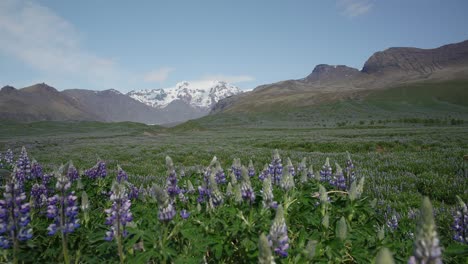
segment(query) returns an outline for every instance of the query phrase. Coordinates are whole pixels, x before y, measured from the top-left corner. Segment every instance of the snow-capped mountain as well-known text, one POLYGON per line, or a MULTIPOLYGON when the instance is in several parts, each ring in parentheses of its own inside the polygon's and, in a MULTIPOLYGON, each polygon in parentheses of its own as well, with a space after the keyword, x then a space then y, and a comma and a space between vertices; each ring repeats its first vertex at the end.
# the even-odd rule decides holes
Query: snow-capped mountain
POLYGON ((212 81, 191 83, 184 80, 183 82, 177 83, 175 87, 162 89, 140 90, 129 92, 127 95, 143 103, 156 108, 164 108, 174 101, 180 101, 192 107, 199 109, 208 110, 220 100, 230 96, 238 94, 242 92, 239 88, 224 81, 212 81))

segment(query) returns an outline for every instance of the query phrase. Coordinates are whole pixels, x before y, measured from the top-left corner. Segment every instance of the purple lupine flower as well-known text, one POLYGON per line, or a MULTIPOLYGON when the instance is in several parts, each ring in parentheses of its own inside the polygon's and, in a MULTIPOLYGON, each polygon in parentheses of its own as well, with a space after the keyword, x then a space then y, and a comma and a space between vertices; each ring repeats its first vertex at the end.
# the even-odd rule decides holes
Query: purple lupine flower
POLYGON ((31 164, 25 147, 23 146, 19 157, 16 165, 19 170, 24 174, 25 178, 26 179, 30 179, 31 175, 31 164))
POLYGON ((132 184, 129 184, 128 198, 131 200, 138 199, 140 194, 140 189, 132 184))
POLYGON ((167 175, 166 186, 167 192, 172 201, 173 200, 176 199, 175 198, 180 192, 181 191, 177 184, 178 180, 177 181, 177 176, 172 160, 169 156, 166 156, 166 162, 168 177, 167 175))
POLYGON ((32 161, 31 170, 31 178, 34 179, 42 179, 44 174, 43 173, 43 169, 41 165, 35 160, 32 161))
POLYGON ((180 215, 183 219, 187 219, 190 215, 190 211, 189 213, 186 209, 184 209, 180 211, 180 215))
POLYGON ((125 186, 114 181, 112 188, 112 195, 110 196, 110 200, 112 204, 111 208, 104 210, 107 215, 105 224, 111 226, 110 230, 106 232, 105 240, 110 241, 116 236, 120 237, 119 238, 127 236, 126 225, 134 219, 130 210, 131 202, 128 198, 127 192, 125 186))
POLYGON ((463 243, 468 244, 468 208, 467 206, 459 196, 457 196, 459 202, 459 206, 454 214, 454 221, 452 227, 454 234, 453 239, 456 241, 463 243))
POLYGON ((200 203, 201 203, 205 202, 208 197, 210 196, 210 190, 207 188, 203 186, 198 186, 199 197, 197 198, 197 202, 200 203))
POLYGON ((8 149, 4 156, 6 164, 4 165, 13 165, 13 161, 14 157, 13 153, 11 149, 8 149))
POLYGON ((268 165, 269 164, 265 164, 265 165, 262 171, 259 175, 259 180, 261 180, 262 181, 270 176, 270 172, 269 174, 270 171, 268 165))
POLYGON ((237 180, 240 180, 242 177, 241 166, 241 162, 239 158, 234 158, 233 163, 231 167, 231 172, 235 175, 237 180))
POLYGON ((128 181, 128 176, 126 172, 122 169, 120 165, 116 166, 118 167, 117 172, 117 182, 120 183, 123 181, 128 181))
POLYGON ((171 202, 170 202, 164 207, 160 207, 158 211, 158 219, 161 221, 166 222, 170 221, 175 217, 176 213, 176 212, 175 208, 171 202))
POLYGON ((287 257, 288 253, 287 251, 289 247, 288 230, 285 221, 283 207, 282 205, 279 205, 277 209, 275 218, 272 225, 270 229, 269 235, 267 237, 270 245, 275 253, 282 257, 287 257))
POLYGON ((254 168, 252 160, 249 160, 248 171, 249 178, 250 177, 254 177, 255 175, 255 168, 254 168))
POLYGON ((243 177, 241 185, 241 194, 243 199, 251 204, 255 201, 255 193, 251 185, 250 178, 250 177, 248 174, 248 170, 244 167, 242 167, 242 175, 243 177))
POLYGON ((92 179, 101 178, 105 178, 107 175, 106 163, 103 161, 98 161, 96 165, 89 169, 85 171, 85 175, 92 179))
POLYGON ((331 167, 329 162, 329 158, 327 156, 325 164, 323 165, 321 170, 320 171, 320 181, 325 182, 326 182, 330 183, 332 179, 332 167, 331 167))
POLYGON ((291 175, 292 176, 294 177, 296 174, 295 169, 289 157, 287 159, 287 166, 286 166, 288 170, 288 171, 291 175))
POLYGON ((43 174, 42 178, 41 179, 41 183, 46 186, 54 176, 53 174, 43 174))
MULTIPOLYGON (((0 202, 0 248, 8 248, 17 241, 24 241, 30 239, 32 236, 32 230, 29 226, 30 218, 29 214, 30 212, 30 206, 26 198, 23 188, 18 181, 18 180, 13 172, 7 179, 5 186, 4 185, 5 190, 3 194, 3 198, 0 202)), ((15 168, 14 170, 19 170, 19 168, 15 168)))
POLYGON ((219 161, 216 165, 215 171, 216 171, 215 175, 215 179, 217 184, 225 184, 227 182, 226 177, 226 176, 223 169, 222 170, 220 163, 219 165, 219 161))
POLYGON ((31 196, 33 199, 35 208, 39 208, 45 206, 47 203, 47 191, 48 191, 46 186, 42 184, 35 183, 32 187, 31 190, 31 196))
POLYGON ((69 179, 71 183, 72 183, 78 180, 79 179, 79 175, 78 171, 75 167, 71 161, 69 161, 68 171, 67 172, 67 176, 69 179))
POLYGON ((211 175, 210 179, 210 183, 209 187, 210 189, 210 193, 209 198, 214 207, 218 206, 222 204, 224 200, 222 195, 220 191, 219 190, 217 183, 213 175, 211 175))
POLYGON ((384 212, 384 216, 386 223, 387 227, 392 231, 394 231, 398 228, 399 222, 398 223, 399 217, 399 216, 396 211, 391 209, 391 207, 387 207, 387 209, 385 213, 384 212))
POLYGON ((346 190, 347 186, 346 185, 346 180, 344 176, 342 168, 338 165, 340 164, 335 163, 336 168, 336 172, 332 179, 331 180, 331 184, 340 190, 346 190))
POLYGON ((173 200, 169 199, 169 197, 166 189, 164 189, 157 185, 153 184, 152 189, 151 187, 151 192, 155 197, 158 203, 158 219, 161 221, 167 222, 172 220, 176 214, 176 212, 175 208, 173 204, 173 200))
POLYGON ((17 167, 15 167, 13 173, 18 185, 19 185, 19 188, 24 189, 24 183, 26 179, 25 171, 17 167))
POLYGON ((273 155, 271 163, 269 165, 269 174, 271 175, 272 179, 272 184, 275 185, 279 185, 281 181, 281 179, 283 172, 283 167, 281 163, 281 159, 278 150, 273 151, 273 155))
POLYGON ((54 220, 47 229, 49 231, 47 235, 54 235, 58 230, 65 234, 71 233, 80 226, 78 217, 78 210, 77 197, 73 191, 70 191, 71 181, 68 175, 69 169, 71 162, 66 164, 61 166, 54 174, 56 178, 56 188, 57 194, 49 198, 48 197, 47 216, 48 218, 54 220))

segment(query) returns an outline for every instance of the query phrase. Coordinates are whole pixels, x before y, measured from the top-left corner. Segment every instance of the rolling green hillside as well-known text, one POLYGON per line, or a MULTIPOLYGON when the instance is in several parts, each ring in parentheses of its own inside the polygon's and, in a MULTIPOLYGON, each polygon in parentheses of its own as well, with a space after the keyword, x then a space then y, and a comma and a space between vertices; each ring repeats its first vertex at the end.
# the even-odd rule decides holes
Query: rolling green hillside
MULTIPOLYGON (((173 129, 178 130, 191 129, 195 130, 243 126, 247 127, 282 128, 302 127, 347 126, 371 124, 414 123, 449 123, 453 120, 468 120, 468 80, 421 83, 400 86, 386 89, 361 91, 333 97, 325 94, 324 98, 313 98, 311 105, 298 107, 294 102, 282 101, 272 105, 267 109, 257 111, 255 107, 251 109, 247 108, 242 112, 236 112, 230 111, 213 114, 199 119, 182 124, 173 129)), ((300 98, 302 94, 296 94, 295 98, 300 98)), ((305 100, 305 95, 301 100, 305 100)))

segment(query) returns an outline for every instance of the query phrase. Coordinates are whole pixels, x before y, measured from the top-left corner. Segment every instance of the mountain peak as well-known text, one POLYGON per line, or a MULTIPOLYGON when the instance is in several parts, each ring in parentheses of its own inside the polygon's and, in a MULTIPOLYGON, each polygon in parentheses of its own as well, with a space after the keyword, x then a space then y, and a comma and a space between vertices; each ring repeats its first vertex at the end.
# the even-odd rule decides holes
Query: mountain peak
POLYGON ((7 85, 1 88, 2 93, 3 92, 7 92, 16 91, 17 89, 12 86, 8 85, 7 85))
POLYGON ((305 81, 309 82, 326 81, 330 81, 347 79, 355 76, 361 73, 358 69, 349 67, 345 65, 338 65, 318 64, 314 69, 311 74, 306 77, 305 81))
POLYGON ((434 49, 424 49, 408 47, 394 47, 374 53, 365 63, 362 72, 372 74, 396 73, 413 74, 419 74, 426 75, 442 69, 448 66, 453 67, 459 65, 466 65, 468 62, 468 41, 458 43, 445 45, 434 49))
POLYGON ((119 91, 114 89, 106 89, 108 90, 103 90, 102 93, 113 94, 121 95, 123 94, 119 91))
POLYGON ((58 93, 58 92, 54 87, 50 86, 45 83, 40 83, 27 87, 23 88, 22 90, 29 92, 49 92, 58 93))
POLYGON ((180 101, 194 108, 208 110, 217 102, 222 99, 242 92, 239 88, 224 81, 213 80, 204 84, 196 83, 198 82, 191 83, 187 81, 178 82, 174 88, 132 91, 127 94, 134 99, 153 107, 158 108, 164 108, 175 101, 180 101))

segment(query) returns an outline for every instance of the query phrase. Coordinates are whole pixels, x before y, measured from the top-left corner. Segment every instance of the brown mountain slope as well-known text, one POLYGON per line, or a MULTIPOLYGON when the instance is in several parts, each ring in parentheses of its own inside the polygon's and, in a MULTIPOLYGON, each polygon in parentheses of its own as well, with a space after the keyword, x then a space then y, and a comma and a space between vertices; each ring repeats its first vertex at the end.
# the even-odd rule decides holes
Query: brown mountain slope
POLYGON ((334 66, 323 64, 317 65, 309 76, 298 80, 290 80, 259 86, 251 92, 224 99, 212 108, 212 112, 225 112, 268 111, 284 106, 295 107, 300 107, 317 104, 325 101, 336 100, 352 97, 360 91, 384 88, 424 81, 440 81, 462 79, 468 79, 468 41, 447 45, 434 49, 402 48, 391 48, 381 52, 374 53, 365 63, 362 71, 342 65, 334 66))
POLYGON ((54 88, 43 83, 31 86, 18 90, 10 86, 3 87, 0 91, 0 119, 11 119, 23 121, 52 120, 96 120, 103 121, 98 116, 82 109, 72 100, 59 92, 54 88))
POLYGON ((91 112, 96 114, 102 120, 109 122, 113 122, 128 121, 146 123, 163 123, 168 122, 169 119, 160 111, 135 100, 130 97, 112 89, 101 91, 95 91, 79 89, 74 89, 70 90, 65 90, 61 93, 63 94, 78 105, 80 109, 86 109, 91 112))

